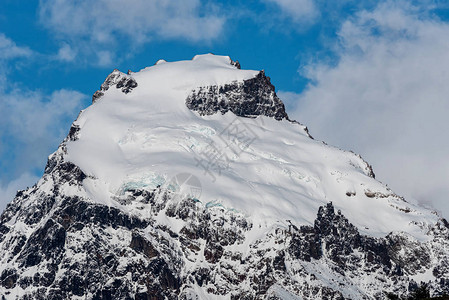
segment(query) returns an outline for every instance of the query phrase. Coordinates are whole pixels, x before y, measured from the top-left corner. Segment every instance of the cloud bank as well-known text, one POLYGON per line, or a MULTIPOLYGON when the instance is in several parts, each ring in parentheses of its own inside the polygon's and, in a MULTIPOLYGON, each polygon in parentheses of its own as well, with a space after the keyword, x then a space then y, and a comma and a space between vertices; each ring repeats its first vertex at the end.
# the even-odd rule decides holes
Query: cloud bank
MULTIPOLYGON (((431 204, 442 212, 445 217, 449 217, 449 184, 449 153, 449 119, 447 115, 449 105, 449 40, 443 37, 449 36, 449 25, 432 16, 428 10, 403 2, 387 2, 379 5, 374 10, 363 10, 343 24, 338 34, 340 44, 335 53, 339 59, 337 64, 311 63, 299 71, 312 82, 302 94, 296 95, 297 105, 296 111, 292 114, 295 118, 309 126, 312 135, 331 144, 360 153, 372 164, 379 179, 387 183, 398 192, 421 203, 431 204)), ((294 94, 280 92, 280 96, 290 100, 296 98, 294 94)))

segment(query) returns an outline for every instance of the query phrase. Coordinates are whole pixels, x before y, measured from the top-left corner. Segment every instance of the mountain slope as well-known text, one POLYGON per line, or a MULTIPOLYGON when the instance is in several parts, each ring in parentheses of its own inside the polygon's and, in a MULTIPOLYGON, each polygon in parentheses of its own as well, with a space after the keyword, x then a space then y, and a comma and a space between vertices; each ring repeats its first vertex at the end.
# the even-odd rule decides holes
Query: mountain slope
POLYGON ((93 97, 93 104, 81 113, 73 124, 67 137, 49 160, 43 178, 33 187, 19 193, 2 215, 0 221, 0 244, 1 258, 0 291, 8 299, 24 298, 53 299, 69 298, 92 299, 196 299, 219 298, 252 299, 256 298, 285 299, 383 299, 386 291, 406 294, 417 287, 417 282, 431 280, 430 291, 436 295, 449 292, 449 224, 430 211, 410 204, 375 179, 371 167, 356 154, 337 149, 311 138, 306 127, 290 119, 264 71, 241 70, 238 63, 222 56, 200 55, 191 60, 169 63, 162 61, 139 72, 126 74, 114 70, 93 97))

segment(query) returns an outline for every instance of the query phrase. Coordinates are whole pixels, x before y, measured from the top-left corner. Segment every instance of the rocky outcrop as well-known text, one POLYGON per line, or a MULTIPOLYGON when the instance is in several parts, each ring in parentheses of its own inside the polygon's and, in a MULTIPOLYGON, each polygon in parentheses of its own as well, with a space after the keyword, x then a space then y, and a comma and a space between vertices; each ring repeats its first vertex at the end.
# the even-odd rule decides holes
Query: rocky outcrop
MULTIPOLYGON (((270 78, 265 75, 264 71, 260 71, 256 77, 240 82, 236 82, 219 86, 213 86, 201 87, 192 91, 186 100, 186 105, 189 109, 199 112, 200 115, 210 115, 219 112, 223 114, 230 111, 238 116, 247 117, 254 117, 261 115, 272 117, 278 120, 288 119, 284 104, 277 96, 275 92, 275 87, 270 83, 270 78)), ((130 93, 133 89, 137 87, 137 81, 129 74, 123 73, 116 69, 105 79, 99 90, 93 94, 92 103, 94 103, 103 96, 110 87, 114 86, 125 94, 130 93)), ((77 128, 71 128, 69 138, 72 140, 76 138, 77 128)), ((239 61, 231 61, 231 64, 240 69, 239 61)))
POLYGON ((261 115, 272 117, 278 120, 289 119, 283 103, 276 95, 274 86, 270 83, 270 78, 265 75, 263 70, 256 77, 240 82, 236 82, 219 86, 213 86, 201 87, 191 92, 186 101, 186 106, 190 109, 197 112, 201 115, 210 115, 220 112, 222 115, 229 111, 233 112, 235 115, 245 117, 254 117, 261 115))
MULTIPOLYGON (((122 92, 126 94, 130 93, 133 89, 137 87, 137 81, 131 76, 133 75, 123 73, 116 69, 112 73, 108 75, 103 84, 101 85, 100 90, 97 90, 93 95, 92 99, 92 103, 95 103, 98 99, 102 97, 107 90, 114 85, 117 89, 121 89, 122 92)), ((130 73, 132 72, 127 72, 130 73)))

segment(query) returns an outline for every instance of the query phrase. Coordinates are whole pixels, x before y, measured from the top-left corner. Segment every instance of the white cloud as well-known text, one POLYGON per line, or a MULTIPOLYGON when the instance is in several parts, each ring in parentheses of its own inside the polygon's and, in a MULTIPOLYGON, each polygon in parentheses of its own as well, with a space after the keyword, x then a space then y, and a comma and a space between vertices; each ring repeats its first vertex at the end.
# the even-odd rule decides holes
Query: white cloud
POLYGON ((13 59, 23 57, 27 57, 31 56, 33 52, 29 49, 26 47, 20 47, 16 45, 16 43, 7 37, 2 33, 0 33, 0 60, 13 59))
MULTIPOLYGON (((449 218, 449 151, 449 119, 446 115, 449 111, 449 42, 449 24, 430 17, 427 11, 403 2, 386 2, 371 11, 364 10, 343 24, 339 33, 341 44, 337 52, 339 64, 311 64, 300 71, 313 82, 302 94, 297 96, 298 106, 293 116, 310 127, 313 136, 346 149, 352 149, 361 154, 372 164, 379 179, 387 183, 398 192, 422 203, 431 203, 449 218)), ((292 93, 285 96, 292 98, 292 93)))
POLYGON ((69 45, 65 43, 59 48, 59 50, 56 56, 56 59, 62 61, 70 62, 75 60, 77 53, 77 51, 75 50, 69 45))
POLYGON ((21 176, 14 180, 10 181, 7 185, 3 186, 0 183, 0 211, 3 211, 8 203, 10 203, 13 199, 18 190, 24 189, 27 187, 32 186, 37 182, 39 178, 35 176, 28 173, 23 173, 21 176))
POLYGON ((130 48, 136 47, 157 38, 165 40, 174 39, 195 42, 206 42, 216 39, 223 30, 225 18, 217 14, 213 5, 205 5, 199 0, 182 0, 170 1, 148 0, 131 0, 127 1, 115 0, 102 0, 96 1, 82 0, 73 2, 68 0, 52 0, 44 1, 40 0, 39 14, 41 23, 59 38, 69 43, 72 50, 79 49, 83 54, 95 57, 95 52, 108 50, 120 43, 130 44, 130 48))
POLYGON ((15 89, 9 92, 3 92, 0 96, 2 100, 0 103, 0 110, 2 113, 2 118, 0 118, 0 154, 2 158, 0 166, 6 172, 0 175, 0 180, 10 180, 19 176, 23 173, 37 168, 43 170, 46 161, 46 157, 56 148, 68 131, 69 126, 75 117, 81 106, 82 101, 86 96, 78 92, 64 89, 53 92, 51 95, 47 96, 40 92, 15 89))
POLYGON ((62 137, 61 134, 69 129, 56 126, 61 119, 73 115, 74 110, 80 107, 81 101, 85 96, 78 92, 64 89, 53 92, 49 97, 39 92, 19 90, 15 90, 1 95, 2 101, 0 104, 0 110, 4 114, 0 121, 1 128, 5 129, 0 133, 0 137, 7 134, 15 137, 13 138, 27 143, 32 142, 38 142, 47 139, 51 139, 55 136, 62 137))
POLYGON ((110 51, 102 50, 104 51, 98 51, 97 56, 97 62, 99 66, 106 66, 112 64, 114 60, 113 55, 114 54, 110 51))
POLYGON ((320 12, 316 5, 314 0, 265 0, 268 2, 276 4, 280 9, 285 16, 289 18, 293 21, 297 23, 308 23, 316 20, 320 16, 320 12))
POLYGON ((29 58, 33 56, 34 52, 29 49, 30 48, 18 46, 14 41, 7 37, 2 33, 0 31, 0 93, 6 81, 6 75, 9 70, 11 62, 15 61, 16 62, 21 60, 19 59, 29 58))
POLYGON ((17 89, 7 92, 0 92, 0 111, 2 115, 0 119, 0 170, 0 209, 1 211, 12 198, 18 189, 23 189, 34 184, 37 180, 36 175, 31 175, 35 171, 42 172, 46 162, 46 158, 51 152, 55 151, 57 146, 67 134, 69 126, 75 117, 80 108, 85 95, 78 92, 64 89, 53 92, 49 97, 37 91, 29 91, 17 89))
POLYGON ((13 41, 0 33, 0 159, 0 210, 4 208, 7 202, 11 201, 17 189, 21 189, 33 184, 37 177, 31 174, 36 170, 43 170, 46 162, 46 157, 54 150, 67 133, 70 124, 76 116, 80 108, 85 95, 75 91, 63 89, 55 91, 49 95, 45 95, 42 91, 31 91, 17 83, 8 82, 8 76, 12 70, 11 61, 23 62, 33 57, 35 53, 26 47, 20 47, 13 41))

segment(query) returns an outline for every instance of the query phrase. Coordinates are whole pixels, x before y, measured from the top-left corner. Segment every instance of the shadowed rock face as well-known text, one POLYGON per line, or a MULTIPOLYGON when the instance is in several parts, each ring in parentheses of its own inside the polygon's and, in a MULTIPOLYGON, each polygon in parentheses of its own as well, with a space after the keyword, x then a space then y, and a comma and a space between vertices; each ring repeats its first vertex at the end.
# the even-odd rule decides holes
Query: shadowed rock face
POLYGON ((423 244, 403 234, 391 234, 384 238, 375 238, 362 235, 341 212, 335 211, 332 203, 319 207, 314 225, 281 227, 252 243, 242 252, 237 246, 243 244, 253 225, 242 214, 219 207, 208 208, 189 198, 175 201, 173 192, 159 187, 153 190, 132 189, 115 199, 122 203, 142 203, 148 205, 151 215, 145 218, 135 216, 113 207, 94 203, 82 197, 63 195, 63 186, 81 187, 85 176, 78 167, 55 157, 43 178, 54 182, 51 191, 43 191, 37 186, 19 193, 0 218, 0 242, 2 258, 2 270, 0 274, 0 289, 7 298, 17 289, 24 289, 22 299, 68 299, 77 296, 89 299, 188 299, 193 286, 200 286, 212 294, 226 296, 232 299, 280 299, 275 292, 277 287, 306 299, 345 299, 344 288, 358 277, 370 278, 371 284, 354 296, 358 299, 383 299, 385 294, 379 288, 398 294, 407 294, 419 286, 409 277, 430 268, 443 278, 430 284, 433 294, 449 293, 449 286, 446 276, 448 268, 447 253, 441 252, 441 256, 432 262, 430 255, 448 244, 448 224, 443 220, 432 229, 435 239, 423 244), (177 222, 183 227, 177 232, 153 218, 160 214, 177 222), (12 218, 29 225, 31 235, 24 235, 10 223, 12 218))
POLYGON ((278 120, 289 119, 283 103, 276 95, 274 86, 270 82, 270 80, 262 70, 255 78, 229 84, 222 86, 213 86, 201 87, 193 91, 186 100, 186 106, 190 109, 197 112, 201 115, 211 115, 219 112, 223 114, 229 111, 233 112, 235 115, 245 117, 255 117, 262 115, 272 117, 278 120))

